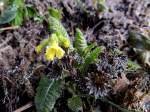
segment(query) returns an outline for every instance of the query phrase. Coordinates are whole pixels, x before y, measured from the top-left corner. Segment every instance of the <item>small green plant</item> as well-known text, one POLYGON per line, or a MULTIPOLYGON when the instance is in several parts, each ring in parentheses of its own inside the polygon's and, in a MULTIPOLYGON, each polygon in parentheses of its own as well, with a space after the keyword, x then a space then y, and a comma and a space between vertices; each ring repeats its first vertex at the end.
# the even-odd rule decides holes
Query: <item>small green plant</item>
POLYGON ((66 40, 67 38, 63 37, 60 33, 59 35, 55 33, 53 33, 48 39, 44 39, 36 48, 37 49, 35 49, 37 53, 39 53, 43 50, 42 49, 46 47, 46 51, 45 55, 46 59, 50 61, 54 60, 55 56, 56 57, 59 59, 60 59, 64 56, 65 52, 60 46, 65 47, 63 48, 68 48, 70 45, 70 41, 68 40, 70 39, 66 40))
MULTIPOLYGON (((36 48, 36 52, 39 53, 41 52, 43 48, 46 48, 46 51, 45 56, 47 60, 52 61, 56 58, 59 59, 61 59, 65 54, 65 49, 63 48, 70 48, 71 44, 68 34, 66 30, 60 21, 61 16, 60 15, 58 10, 52 8, 48 10, 50 14, 48 19, 49 29, 52 34, 51 35, 49 38, 43 40, 36 48)), ((53 79, 49 80, 49 79, 44 77, 43 79, 42 77, 37 90, 37 94, 35 98, 35 102, 38 112, 50 112, 54 109, 54 105, 56 102, 56 101, 60 96, 60 91, 58 91, 58 89, 61 90, 63 85, 64 88, 68 90, 72 88, 70 83, 68 87, 67 85, 66 87, 67 83, 59 83, 59 80, 57 79, 53 79)), ((85 74, 90 64, 95 63, 98 59, 99 56, 102 51, 101 47, 99 47, 93 44, 89 45, 84 37, 84 35, 81 31, 81 30, 77 28, 76 30, 75 39, 74 43, 72 47, 74 47, 73 52, 69 52, 69 54, 73 53, 74 52, 79 56, 82 58, 83 63, 78 64, 78 67, 75 67, 75 69, 79 69, 80 73, 81 73, 80 76, 86 75, 85 74)), ((77 112, 80 110, 83 110, 83 106, 85 102, 83 101, 81 96, 79 96, 83 94, 77 91, 77 89, 73 89, 72 92, 72 97, 67 100, 67 105, 72 111, 77 112)), ((62 81, 63 79, 68 76, 64 76, 64 73, 63 72, 61 75, 62 81)))
POLYGON ((76 31, 75 39, 74 44, 74 46, 77 51, 81 56, 83 60, 83 64, 81 65, 80 66, 81 71, 86 71, 86 70, 90 64, 94 63, 98 58, 99 54, 103 51, 102 50, 101 48, 94 45, 95 44, 88 45, 86 39, 85 39, 83 34, 80 30, 80 29, 77 28, 76 31))
POLYGON ((99 55, 101 52, 102 51, 100 47, 96 47, 95 49, 85 55, 84 62, 84 64, 82 66, 82 71, 85 71, 88 67, 89 65, 95 62, 97 61, 95 60, 97 60, 99 55))
MULTIPOLYGON (((63 84, 56 79, 50 80, 48 78, 44 77, 43 79, 42 77, 38 87, 36 95, 35 100, 36 107, 38 112, 51 112, 54 107, 54 105, 56 101, 59 97, 61 88, 64 84, 63 84)), ((51 37, 42 41, 41 44, 38 45, 36 49, 37 52, 41 52, 41 50, 47 46, 46 53, 45 52, 46 58, 47 60, 51 60, 52 61, 55 57, 59 59, 61 59, 65 53, 62 48, 57 45, 59 45, 65 47, 67 47, 66 46, 63 41, 65 39, 63 38, 68 39, 65 37, 64 36, 66 32, 64 33, 60 32, 66 30, 63 27, 59 22, 60 28, 52 27, 56 31, 52 33, 51 37), (64 30, 61 30, 62 28, 64 30), (59 32, 60 29, 61 31, 59 32)), ((81 66, 81 71, 85 70, 87 69, 89 64, 93 63, 97 60, 99 55, 101 51, 101 48, 93 45, 87 45, 86 40, 83 39, 83 35, 78 28, 76 36, 78 39, 75 40, 78 41, 79 41, 77 46, 77 43, 75 44, 76 46, 75 48, 80 52, 81 51, 82 53, 80 54, 82 57, 84 61, 84 64, 79 66, 81 66), (84 47, 82 46, 84 45, 84 47), (82 40, 79 40, 80 39, 82 40), (84 41, 84 44, 83 43, 84 41)), ((71 110, 76 112, 81 109, 82 109, 82 102, 81 98, 77 95, 76 94, 72 96, 74 97, 68 99, 68 105, 71 110)), ((58 21, 57 22, 58 24, 58 21)))
POLYGON ((24 19, 29 18, 36 17, 38 15, 35 9, 32 5, 26 5, 24 1, 25 0, 11 0, 7 1, 1 1, 1 3, 4 3, 4 7, 6 8, 1 11, 0 20, 0 24, 4 24, 12 22, 10 23, 15 26, 19 26, 22 25, 22 24, 24 20, 24 19))
POLYGON ((22 25, 22 24, 24 20, 24 19, 29 18, 35 17, 37 14, 37 13, 33 6, 31 5, 26 5, 24 1, 25 0, 15 0, 11 2, 13 3, 11 4, 14 4, 17 8, 16 16, 14 20, 12 22, 13 25, 18 26, 22 25))
POLYGON ((65 29, 61 23, 59 19, 57 19, 58 14, 57 13, 59 12, 55 10, 57 9, 52 9, 51 7, 50 15, 48 20, 49 26, 50 31, 52 32, 51 36, 47 39, 44 39, 36 48, 36 52, 39 53, 41 52, 43 48, 47 47, 46 50, 46 51, 45 55, 46 59, 51 61, 55 59, 55 57, 59 59, 60 59, 64 56, 65 52, 61 47, 68 48, 69 48, 71 43, 70 42, 69 37, 66 30, 65 29), (55 17, 56 15, 56 19, 55 17))

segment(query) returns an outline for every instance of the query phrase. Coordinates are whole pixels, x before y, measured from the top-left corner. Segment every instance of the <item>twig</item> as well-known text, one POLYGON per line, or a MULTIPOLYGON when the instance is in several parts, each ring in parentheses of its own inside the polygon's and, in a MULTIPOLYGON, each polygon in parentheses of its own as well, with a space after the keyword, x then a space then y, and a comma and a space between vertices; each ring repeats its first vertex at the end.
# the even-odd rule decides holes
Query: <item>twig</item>
POLYGON ((21 107, 14 111, 12 112, 23 112, 23 111, 28 109, 32 107, 33 106, 33 102, 30 102, 25 105, 21 107))
POLYGON ((89 29, 89 31, 86 35, 86 36, 91 35, 94 31, 103 21, 104 20, 100 21, 94 25, 92 29, 87 28, 89 29))
POLYGON ((106 98, 99 98, 100 100, 109 104, 117 108, 123 112, 136 112, 133 110, 128 110, 124 108, 123 108, 116 104, 110 101, 106 98))
POLYGON ((9 26, 11 27, 0 28, 0 31, 12 30, 17 29, 20 27, 18 26, 9 26))

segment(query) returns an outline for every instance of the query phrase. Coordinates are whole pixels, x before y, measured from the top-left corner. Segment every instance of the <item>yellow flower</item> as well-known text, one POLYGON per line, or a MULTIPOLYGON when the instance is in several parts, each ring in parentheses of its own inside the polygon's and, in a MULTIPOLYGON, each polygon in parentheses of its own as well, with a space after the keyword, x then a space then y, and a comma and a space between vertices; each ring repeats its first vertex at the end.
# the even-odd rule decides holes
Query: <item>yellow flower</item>
POLYGON ((46 54, 45 52, 46 59, 51 61, 54 60, 55 56, 56 57, 59 59, 61 59, 64 55, 65 53, 63 49, 57 45, 58 46, 51 46, 46 49, 46 54))
POLYGON ((69 48, 70 46, 70 41, 69 39, 64 37, 63 35, 59 33, 57 34, 58 33, 53 33, 50 38, 46 39, 43 40, 35 49, 37 53, 40 53, 44 47, 45 48, 47 46, 45 55, 46 59, 51 61, 54 60, 55 57, 59 59, 60 59, 64 56, 65 52, 60 46, 62 46, 66 48, 69 48))
POLYGON ((47 47, 45 55, 47 60, 51 60, 50 61, 54 60, 55 57, 59 59, 60 59, 64 56, 65 52, 60 46, 59 48, 57 36, 54 34, 52 34, 50 41, 50 45, 47 47))

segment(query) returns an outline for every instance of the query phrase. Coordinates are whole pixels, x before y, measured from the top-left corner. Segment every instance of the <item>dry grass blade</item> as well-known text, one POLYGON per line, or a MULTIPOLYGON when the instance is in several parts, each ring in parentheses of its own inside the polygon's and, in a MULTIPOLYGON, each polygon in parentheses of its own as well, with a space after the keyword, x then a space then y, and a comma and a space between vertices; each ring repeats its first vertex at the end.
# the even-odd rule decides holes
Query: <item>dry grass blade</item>
POLYGON ((22 112, 32 107, 33 106, 33 102, 30 102, 25 105, 21 107, 14 111, 12 112, 22 112))

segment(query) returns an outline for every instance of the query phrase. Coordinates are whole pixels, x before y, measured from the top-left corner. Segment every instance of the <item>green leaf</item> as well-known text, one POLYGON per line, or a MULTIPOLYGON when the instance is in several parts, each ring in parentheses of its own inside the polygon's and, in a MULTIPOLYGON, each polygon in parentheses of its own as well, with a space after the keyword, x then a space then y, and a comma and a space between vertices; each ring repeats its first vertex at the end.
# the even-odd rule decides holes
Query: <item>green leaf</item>
POLYGON ((97 7, 98 11, 101 12, 106 12, 104 11, 108 10, 106 5, 106 1, 104 0, 98 0, 97 7))
POLYGON ((26 17, 33 18, 31 17, 36 17, 37 16, 37 12, 33 5, 26 5, 25 9, 26 13, 26 17))
POLYGON ((61 87, 62 81, 60 80, 53 80, 55 79, 50 80, 45 76, 41 78, 39 85, 37 89, 37 92, 35 98, 35 104, 37 111, 38 112, 51 112, 54 107, 55 104, 57 99, 60 97, 61 91, 61 87))
POLYGON ((12 0, 13 4, 19 7, 24 7, 24 0, 13 0, 13 2, 12 0))
POLYGON ((59 20, 51 16, 50 15, 49 19, 48 23, 49 21, 49 27, 50 31, 54 32, 58 32, 62 34, 63 36, 68 38, 69 37, 66 30, 63 26, 59 20))
POLYGON ((50 15, 55 18, 59 20, 62 18, 61 12, 62 14, 61 10, 56 9, 52 7, 48 7, 50 8, 48 10, 50 15))
POLYGON ((76 30, 75 39, 74 46, 80 54, 83 53, 84 49, 88 46, 87 45, 86 39, 85 39, 83 34, 80 30, 80 29, 77 28, 76 30))
POLYGON ((13 5, 13 6, 10 7, 3 12, 0 17, 0 24, 4 24, 8 23, 13 20, 16 16, 17 12, 17 7, 13 5))
POLYGON ((72 111, 77 112, 82 108, 82 101, 80 97, 78 96, 73 96, 73 97, 68 99, 68 106, 72 111))
POLYGON ((83 53, 84 52, 82 56, 87 56, 85 55, 92 51, 92 49, 93 49, 97 46, 93 43, 89 45, 84 49, 83 53))
POLYGON ((130 60, 128 60, 127 66, 127 70, 136 70, 140 68, 141 68, 138 64, 130 60))
POLYGON ((16 26, 18 26, 22 25, 24 17, 23 13, 25 13, 20 9, 18 9, 16 15, 15 19, 12 21, 12 24, 16 26))
POLYGON ((43 22, 44 18, 43 16, 37 15, 33 18, 34 20, 35 21, 41 23, 43 22))
POLYGON ((13 0, 12 3, 17 6, 17 10, 16 17, 15 18, 12 22, 13 25, 18 26, 22 25, 24 18, 25 14, 26 14, 24 9, 25 7, 25 5, 24 0, 13 0))
POLYGON ((91 64, 95 62, 98 58, 99 55, 101 51, 101 49, 102 48, 98 47, 96 48, 92 51, 88 53, 87 54, 84 59, 84 63, 81 69, 83 71, 84 69, 84 71, 88 68, 89 64, 91 64))

